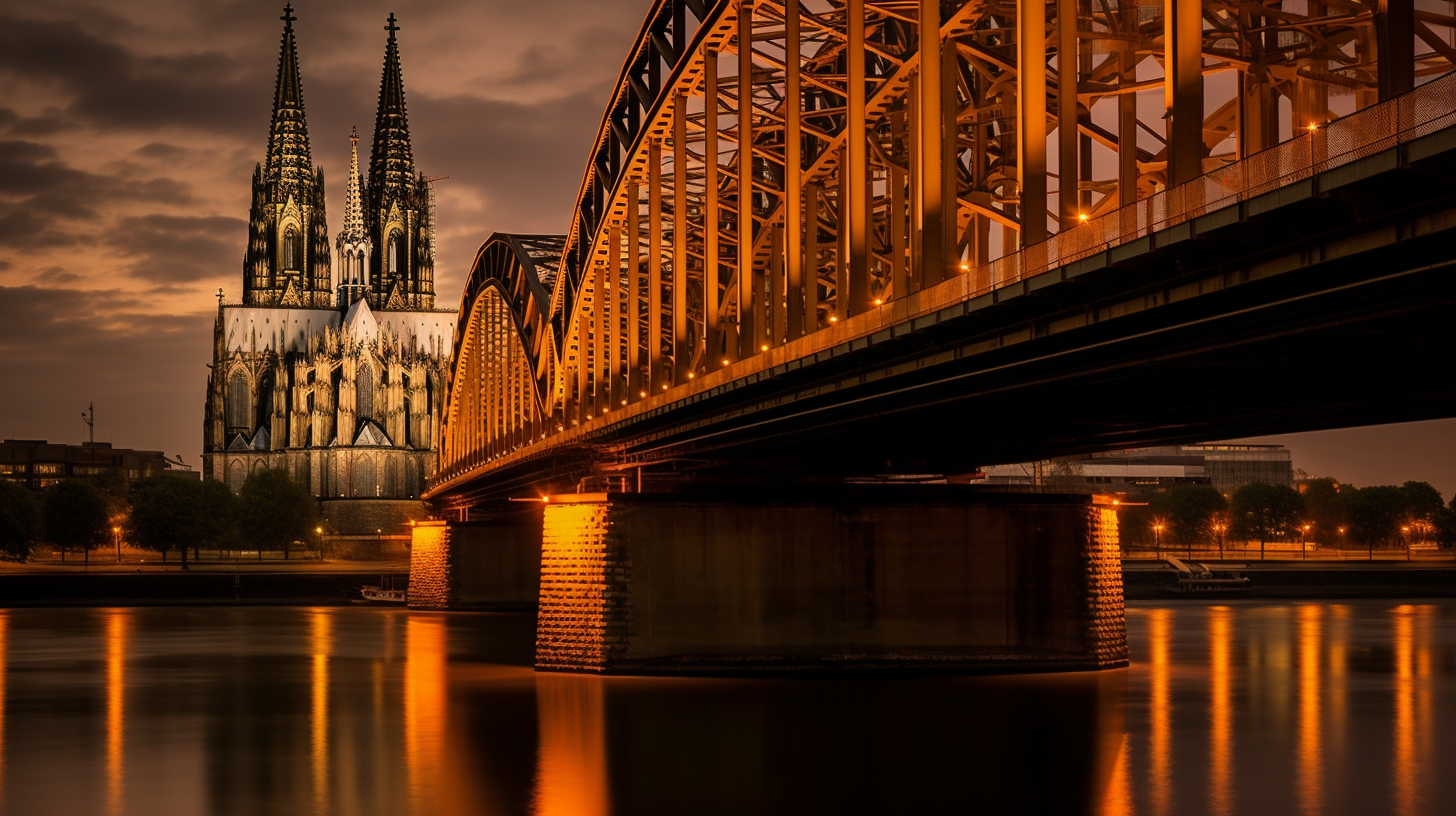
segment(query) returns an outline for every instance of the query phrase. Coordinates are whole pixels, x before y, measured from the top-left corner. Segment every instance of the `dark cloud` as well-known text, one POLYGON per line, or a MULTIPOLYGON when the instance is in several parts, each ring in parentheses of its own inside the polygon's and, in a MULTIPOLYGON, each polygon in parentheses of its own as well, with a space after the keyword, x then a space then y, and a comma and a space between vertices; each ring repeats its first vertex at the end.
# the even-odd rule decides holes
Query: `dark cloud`
POLYGON ((233 266, 240 268, 240 244, 246 234, 247 222, 243 219, 221 216, 182 216, 148 215, 124 219, 108 232, 107 243, 124 257, 132 259, 128 269, 134 278, 163 283, 190 282, 213 276, 220 270, 233 266))
POLYGON ((35 82, 56 85, 69 100, 63 103, 67 117, 109 127, 148 129, 170 124, 181 124, 208 130, 242 132, 248 127, 250 106, 245 103, 256 98, 261 68, 255 62, 241 60, 216 50, 203 50, 178 56, 141 55, 90 32, 80 22, 25 19, 10 15, 0 16, 0 71, 35 82))

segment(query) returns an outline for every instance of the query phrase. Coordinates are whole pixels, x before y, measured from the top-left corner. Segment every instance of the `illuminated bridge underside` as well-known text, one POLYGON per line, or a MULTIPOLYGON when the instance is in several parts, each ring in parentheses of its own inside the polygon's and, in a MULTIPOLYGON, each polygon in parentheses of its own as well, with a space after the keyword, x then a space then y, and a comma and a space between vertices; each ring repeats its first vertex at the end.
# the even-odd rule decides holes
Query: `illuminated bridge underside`
POLYGON ((765 2, 658 0, 645 20, 600 127, 566 236, 494 236, 480 251, 464 301, 432 498, 449 504, 630 473, 800 474, 957 472, 981 464, 1143 442, 1449 416, 1452 388, 1428 370, 1453 343, 1436 327, 1451 313, 1453 98, 1450 4, 1335 2, 1301 5, 1184 0, 1157 3, 1001 2, 765 2))

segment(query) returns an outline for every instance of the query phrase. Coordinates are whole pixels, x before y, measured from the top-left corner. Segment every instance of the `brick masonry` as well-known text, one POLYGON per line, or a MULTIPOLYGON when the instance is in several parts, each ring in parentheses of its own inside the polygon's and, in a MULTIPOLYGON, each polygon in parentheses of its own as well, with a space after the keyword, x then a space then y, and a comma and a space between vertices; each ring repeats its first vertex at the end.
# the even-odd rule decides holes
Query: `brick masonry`
POLYGON ((1110 507, 1095 505, 1088 509, 1089 529, 1086 564, 1087 610, 1084 628, 1087 637, 1086 650, 1101 669, 1126 666, 1129 659, 1117 511, 1110 507))
POLYGON ((625 508, 604 502, 590 504, 548 505, 544 514, 536 647, 538 668, 561 671, 601 672, 624 654, 630 617, 626 587, 628 567, 621 529, 625 508))
POLYGON ((408 607, 414 609, 448 609, 452 607, 451 567, 451 529, 446 521, 423 521, 413 527, 408 592, 408 607))

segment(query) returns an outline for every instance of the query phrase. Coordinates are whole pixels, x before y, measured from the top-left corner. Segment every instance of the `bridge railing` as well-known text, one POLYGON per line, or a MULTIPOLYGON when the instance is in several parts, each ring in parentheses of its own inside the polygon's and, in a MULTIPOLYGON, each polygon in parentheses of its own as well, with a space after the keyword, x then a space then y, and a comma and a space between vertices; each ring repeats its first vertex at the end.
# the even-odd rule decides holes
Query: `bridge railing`
POLYGON ((1035 245, 997 259, 923 293, 919 311, 932 311, 1054 269, 1238 202, 1245 201, 1424 136, 1456 124, 1456 73, 1451 73, 1400 96, 1324 124, 1316 123, 1297 137, 1239 161, 1220 167, 1198 178, 1087 221, 1035 245))

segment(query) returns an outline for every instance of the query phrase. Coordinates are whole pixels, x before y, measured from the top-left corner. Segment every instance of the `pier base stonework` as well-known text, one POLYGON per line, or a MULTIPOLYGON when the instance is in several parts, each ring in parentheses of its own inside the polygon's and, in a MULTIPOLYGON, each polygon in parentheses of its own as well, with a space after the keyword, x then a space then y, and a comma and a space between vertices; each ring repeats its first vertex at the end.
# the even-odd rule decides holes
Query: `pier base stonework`
POLYGON ((419 523, 413 528, 408 604, 413 609, 525 609, 534 607, 538 598, 541 557, 541 516, 538 508, 492 520, 464 522, 428 521, 419 523))
POLYGON ((536 660, 538 669, 606 673, 768 672, 785 670, 898 668, 1004 672, 1109 668, 1127 664, 1127 648, 1115 512, 1086 496, 998 494, 935 487, 857 486, 806 496, 801 488, 780 492, 780 497, 692 498, 679 495, 605 494, 552 497, 545 509, 536 660))

